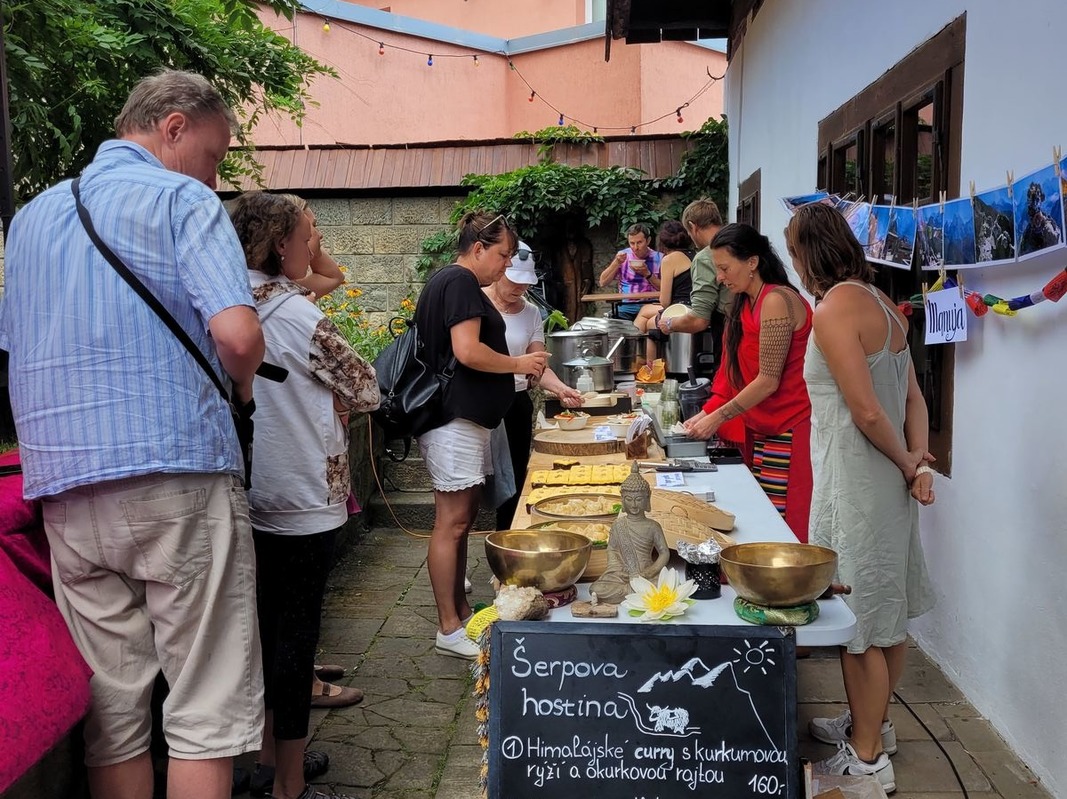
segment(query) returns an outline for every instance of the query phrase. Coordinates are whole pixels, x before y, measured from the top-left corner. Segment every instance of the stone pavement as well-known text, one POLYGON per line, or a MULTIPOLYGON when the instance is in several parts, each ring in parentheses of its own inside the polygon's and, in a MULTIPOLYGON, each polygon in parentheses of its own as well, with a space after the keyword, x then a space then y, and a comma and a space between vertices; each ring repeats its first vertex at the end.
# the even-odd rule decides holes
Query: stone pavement
MULTIPOLYGON (((333 762, 324 782, 359 799, 477 799, 481 752, 476 735, 467 662, 434 654, 436 615, 425 564, 426 543, 393 529, 375 530, 350 547, 333 571, 325 603, 319 662, 342 664, 351 670, 342 682, 363 688, 367 697, 356 707, 313 712, 312 748, 328 751, 333 762)), ((896 799, 951 799, 963 797, 952 764, 972 799, 1049 799, 1034 776, 923 653, 913 647, 898 693, 901 700, 890 709, 900 744, 894 759, 898 787, 896 799)), ((818 650, 810 659, 798 661, 800 754, 816 760, 832 754, 833 749, 807 737, 806 721, 814 715, 835 715, 846 705, 835 651, 818 650)), ((471 602, 492 600, 481 537, 474 537, 470 547, 470 573, 475 587, 471 602)))

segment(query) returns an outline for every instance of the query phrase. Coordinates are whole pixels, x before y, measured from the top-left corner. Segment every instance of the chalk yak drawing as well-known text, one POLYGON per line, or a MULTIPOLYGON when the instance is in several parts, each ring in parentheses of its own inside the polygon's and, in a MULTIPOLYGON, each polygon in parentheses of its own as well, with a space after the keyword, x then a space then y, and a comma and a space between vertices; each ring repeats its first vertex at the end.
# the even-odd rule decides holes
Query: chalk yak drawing
POLYGON ((668 729, 677 733, 684 733, 689 721, 689 712, 683 708, 670 708, 646 704, 649 710, 649 722, 653 724, 655 733, 668 729))

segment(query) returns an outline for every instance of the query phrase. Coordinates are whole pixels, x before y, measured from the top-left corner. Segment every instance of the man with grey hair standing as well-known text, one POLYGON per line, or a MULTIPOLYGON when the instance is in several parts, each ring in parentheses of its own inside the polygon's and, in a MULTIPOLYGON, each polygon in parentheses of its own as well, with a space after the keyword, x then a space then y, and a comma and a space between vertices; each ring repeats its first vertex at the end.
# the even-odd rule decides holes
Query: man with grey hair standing
MULTIPOLYGON (((85 756, 93 799, 151 799, 154 774, 149 753, 151 690, 160 669, 170 686, 162 724, 169 748, 168 797, 222 799, 230 795, 233 757, 260 746, 263 721, 262 673, 255 606, 255 572, 241 455, 229 404, 192 355, 100 253, 80 221, 69 180, 40 194, 15 216, 7 243, 5 292, 0 303, 0 346, 10 351, 10 387, 23 464, 25 496, 40 500, 52 555, 56 601, 83 656, 92 669, 92 702, 85 726, 85 756)), ((253 375, 263 358, 264 344, 240 243, 215 192, 217 170, 239 125, 231 109, 203 76, 166 70, 137 83, 116 121, 117 139, 104 142, 80 179, 80 197, 101 240, 167 309, 222 381, 229 377, 234 404, 250 403, 253 375)))

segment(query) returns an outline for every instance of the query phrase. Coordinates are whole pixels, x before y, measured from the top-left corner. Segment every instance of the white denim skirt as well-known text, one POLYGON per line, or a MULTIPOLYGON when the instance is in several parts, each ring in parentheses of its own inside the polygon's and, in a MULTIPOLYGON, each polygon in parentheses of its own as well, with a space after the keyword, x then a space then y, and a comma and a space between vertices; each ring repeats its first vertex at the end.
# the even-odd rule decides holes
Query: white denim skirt
POLYGON ((466 419, 456 419, 440 427, 427 432, 418 438, 418 445, 435 489, 439 491, 458 491, 484 484, 487 476, 494 474, 490 443, 492 431, 466 419))

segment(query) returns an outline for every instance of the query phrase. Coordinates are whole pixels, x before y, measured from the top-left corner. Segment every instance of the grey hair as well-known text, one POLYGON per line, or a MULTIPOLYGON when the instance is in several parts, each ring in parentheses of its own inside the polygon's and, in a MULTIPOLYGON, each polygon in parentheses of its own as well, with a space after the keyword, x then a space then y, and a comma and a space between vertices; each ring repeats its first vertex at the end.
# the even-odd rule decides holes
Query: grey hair
POLYGON ((187 71, 163 70, 157 74, 141 79, 131 92, 123 108, 115 120, 116 135, 120 137, 149 131, 158 123, 171 113, 180 112, 197 121, 212 117, 221 117, 225 119, 233 135, 238 136, 241 131, 237 117, 216 89, 201 75, 187 71))

